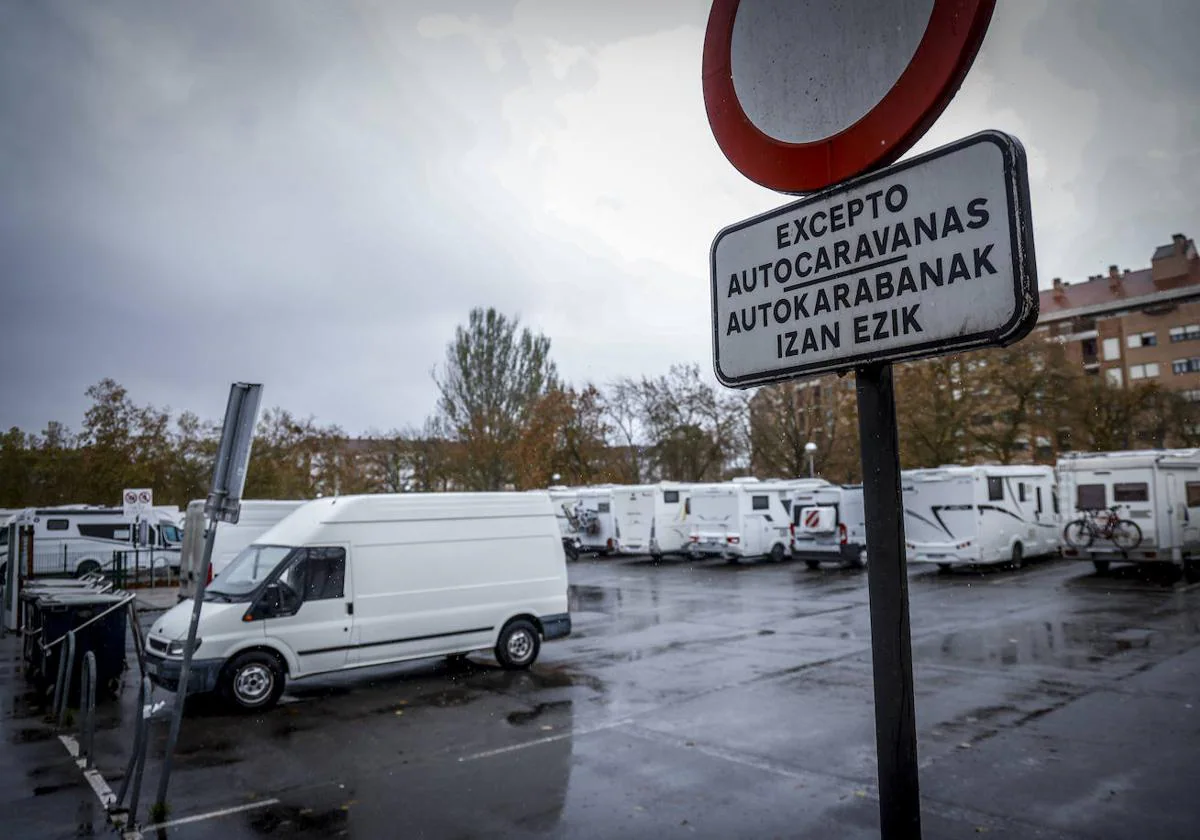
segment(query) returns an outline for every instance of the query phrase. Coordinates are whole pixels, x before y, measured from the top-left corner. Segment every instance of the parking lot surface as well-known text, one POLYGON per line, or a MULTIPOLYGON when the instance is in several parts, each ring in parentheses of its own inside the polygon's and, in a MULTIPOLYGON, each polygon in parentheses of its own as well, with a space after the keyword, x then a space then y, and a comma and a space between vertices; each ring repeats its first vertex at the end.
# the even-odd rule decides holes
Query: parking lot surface
MULTIPOLYGON (((142 829, 145 836, 188 838, 335 837, 842 837, 879 836, 866 573, 830 568, 810 572, 802 562, 727 564, 586 558, 569 566, 574 633, 568 640, 547 644, 530 672, 505 672, 484 654, 459 664, 436 660, 290 684, 281 706, 258 716, 237 715, 205 702, 190 702, 173 771, 166 827, 142 829)), ((1200 590, 1164 575, 1124 570, 1099 578, 1090 566, 1058 560, 1011 569, 941 575, 921 567, 909 572, 925 837, 1100 838, 1196 836, 1200 809, 1200 590)), ((19 673, 19 642, 0 639, 0 805, 7 838, 69 837, 109 831, 99 802, 19 673)), ((96 767, 110 786, 118 788, 131 749, 136 685, 128 678, 118 699, 101 706, 96 767)), ((152 801, 167 725, 155 725, 142 802, 152 801)))

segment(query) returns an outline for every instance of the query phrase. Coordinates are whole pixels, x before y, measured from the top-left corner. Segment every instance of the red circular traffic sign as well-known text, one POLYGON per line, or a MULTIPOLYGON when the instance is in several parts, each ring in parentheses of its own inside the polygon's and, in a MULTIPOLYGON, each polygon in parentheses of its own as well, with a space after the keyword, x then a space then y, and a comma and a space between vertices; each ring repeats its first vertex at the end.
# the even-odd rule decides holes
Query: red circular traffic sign
POLYGON ((969 69, 990 22, 995 0, 907 0, 887 3, 807 0, 714 0, 704 42, 702 79, 706 111, 716 140, 730 162, 747 177, 763 186, 786 192, 813 192, 897 160, 920 139, 949 103, 969 69))

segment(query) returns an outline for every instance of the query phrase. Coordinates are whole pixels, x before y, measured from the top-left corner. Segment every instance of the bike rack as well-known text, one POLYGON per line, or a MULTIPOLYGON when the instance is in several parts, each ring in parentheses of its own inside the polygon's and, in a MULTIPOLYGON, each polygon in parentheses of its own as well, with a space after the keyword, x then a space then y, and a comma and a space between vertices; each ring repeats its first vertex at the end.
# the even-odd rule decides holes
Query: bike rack
POLYGON ((134 744, 117 797, 110 805, 109 810, 110 816, 122 811, 121 805, 125 800, 127 794, 131 794, 130 804, 126 814, 126 825, 136 824, 136 820, 146 756, 150 739, 148 731, 153 711, 150 701, 152 692, 152 685, 148 676, 143 676, 139 691, 134 744))
POLYGON ((76 648, 75 631, 69 631, 66 637, 65 651, 60 653, 60 660, 53 701, 53 708, 58 728, 63 727, 68 704, 67 699, 70 693, 76 648))
POLYGON ((80 752, 86 759, 86 770, 92 770, 94 765, 95 704, 96 700, 96 661, 94 653, 90 650, 85 653, 83 663, 83 695, 81 699, 81 705, 82 717, 80 731, 80 752))

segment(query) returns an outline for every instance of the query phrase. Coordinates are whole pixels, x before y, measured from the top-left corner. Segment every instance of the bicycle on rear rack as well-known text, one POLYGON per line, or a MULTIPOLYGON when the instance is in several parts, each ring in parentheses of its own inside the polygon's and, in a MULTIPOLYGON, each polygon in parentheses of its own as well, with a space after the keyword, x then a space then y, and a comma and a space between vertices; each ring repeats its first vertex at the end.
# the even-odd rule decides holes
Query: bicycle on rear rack
POLYGON ((1142 542, 1142 532, 1136 522, 1120 518, 1116 506, 1108 508, 1083 512, 1079 518, 1068 523, 1064 530, 1064 539, 1068 546, 1078 549, 1090 548, 1096 540, 1108 540, 1121 551, 1128 551, 1137 547, 1142 542))

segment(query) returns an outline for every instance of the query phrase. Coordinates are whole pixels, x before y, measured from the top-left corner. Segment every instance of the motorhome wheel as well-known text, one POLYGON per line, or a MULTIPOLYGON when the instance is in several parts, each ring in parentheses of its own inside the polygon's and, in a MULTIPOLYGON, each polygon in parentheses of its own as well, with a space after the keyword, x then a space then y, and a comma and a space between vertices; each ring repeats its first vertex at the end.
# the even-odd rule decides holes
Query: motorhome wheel
POLYGON ((505 626, 501 632, 495 650, 495 657, 505 669, 514 670, 528 668, 537 658, 540 648, 540 637, 535 627, 526 619, 515 619, 505 626))
POLYGON ((784 560, 786 552, 783 545, 777 543, 771 548, 770 557, 772 561, 778 563, 784 560))
POLYGON ((76 577, 80 577, 100 571, 101 567, 97 561, 88 559, 80 563, 76 570, 76 577))
POLYGON ((1022 543, 1018 542, 1013 545, 1012 552, 1011 564, 1014 569, 1021 569, 1023 562, 1023 548, 1022 543))

